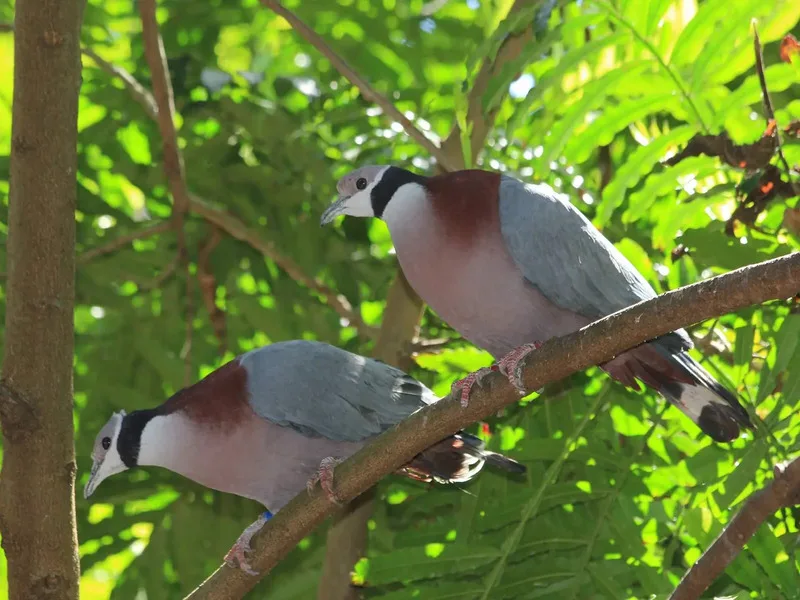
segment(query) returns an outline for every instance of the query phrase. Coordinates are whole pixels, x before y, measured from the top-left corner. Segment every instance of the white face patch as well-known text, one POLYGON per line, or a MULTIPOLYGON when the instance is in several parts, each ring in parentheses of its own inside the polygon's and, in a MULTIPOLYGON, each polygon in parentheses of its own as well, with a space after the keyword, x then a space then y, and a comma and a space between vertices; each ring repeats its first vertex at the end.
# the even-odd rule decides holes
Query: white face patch
POLYGON ((380 182, 384 173, 389 167, 368 166, 351 172, 339 181, 337 187, 340 195, 339 199, 326 209, 321 218, 321 224, 324 225, 332 221, 336 216, 345 215, 357 217, 374 217, 375 213, 372 204, 372 191, 380 182), (363 189, 358 189, 358 183, 362 179, 368 183, 363 189))
POLYGON ((97 435, 92 452, 93 464, 90 477, 84 489, 84 498, 88 498, 103 480, 110 476, 124 471, 128 468, 124 463, 117 449, 117 441, 125 414, 125 410, 113 415, 97 435))

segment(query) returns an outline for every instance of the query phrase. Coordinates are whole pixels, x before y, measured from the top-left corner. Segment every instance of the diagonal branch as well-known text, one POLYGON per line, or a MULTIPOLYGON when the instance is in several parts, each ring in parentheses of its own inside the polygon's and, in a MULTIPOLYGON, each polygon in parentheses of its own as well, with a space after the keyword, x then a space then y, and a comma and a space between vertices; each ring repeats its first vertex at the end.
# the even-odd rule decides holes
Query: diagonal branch
MULTIPOLYGON (((672 291, 604 318, 572 334, 548 340, 538 351, 531 354, 523 366, 523 376, 526 389, 535 390, 578 371, 603 362, 636 345, 679 328, 762 302, 791 297, 800 289, 800 251, 789 255, 740 269, 672 291)), ((519 395, 504 376, 495 372, 487 377, 485 387, 474 389, 467 408, 462 408, 458 400, 452 396, 419 411, 394 428, 386 432, 336 468, 336 492, 341 498, 352 499, 404 464, 433 443, 519 400, 519 395)), ((259 577, 252 577, 237 569, 223 566, 188 596, 186 600, 227 600, 241 597, 286 556, 289 551, 336 509, 317 488, 312 495, 302 492, 277 514, 254 539, 252 566, 262 572, 259 577)))
POLYGON ((285 7, 277 0, 260 0, 261 4, 287 20, 296 31, 330 61, 334 68, 360 90, 365 99, 376 104, 381 107, 384 113, 401 124, 408 135, 418 143, 433 156, 442 167, 449 171, 455 170, 456 166, 448 155, 432 141, 387 98, 377 91, 325 42, 323 38, 307 25, 294 13, 285 7))
POLYGON ((789 462, 776 465, 774 469, 774 480, 764 488, 751 496, 713 543, 689 570, 669 598, 669 600, 696 600, 716 580, 741 551, 745 544, 765 521, 780 509, 800 505, 800 456, 789 462))
POLYGON ((320 281, 307 275, 293 259, 280 253, 273 242, 267 240, 260 236, 258 232, 250 228, 235 216, 212 206, 198 197, 190 195, 190 210, 221 229, 236 239, 246 243, 272 261, 296 282, 321 295, 334 310, 354 327, 365 340, 375 338, 375 329, 367 325, 346 297, 320 281))
POLYGON ((147 238, 169 230, 173 228, 172 222, 166 221, 162 221, 131 233, 119 236, 105 244, 90 249, 80 254, 77 258, 77 264, 84 264, 98 257, 113 253, 132 243, 133 241, 147 238))
POLYGON ((82 54, 92 59, 101 70, 119 78, 134 98, 143 108, 148 116, 153 120, 157 120, 158 109, 155 99, 151 93, 126 70, 107 61, 100 56, 92 48, 82 48, 82 54))

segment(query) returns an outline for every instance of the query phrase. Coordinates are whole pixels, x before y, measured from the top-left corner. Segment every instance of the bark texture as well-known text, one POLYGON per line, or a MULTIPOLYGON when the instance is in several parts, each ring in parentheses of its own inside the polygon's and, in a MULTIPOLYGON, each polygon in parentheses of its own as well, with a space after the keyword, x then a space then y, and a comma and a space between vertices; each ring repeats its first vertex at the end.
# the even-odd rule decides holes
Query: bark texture
POLYGON ((25 0, 16 3, 14 93, 13 97, 5 343, 0 389, 0 418, 4 439, 3 469, 0 478, 0 528, 8 565, 9 596, 15 600, 42 599, 77 600, 79 571, 74 496, 75 463, 72 406, 73 325, 74 290, 77 115, 81 73, 79 37, 83 8, 83 0, 25 0))

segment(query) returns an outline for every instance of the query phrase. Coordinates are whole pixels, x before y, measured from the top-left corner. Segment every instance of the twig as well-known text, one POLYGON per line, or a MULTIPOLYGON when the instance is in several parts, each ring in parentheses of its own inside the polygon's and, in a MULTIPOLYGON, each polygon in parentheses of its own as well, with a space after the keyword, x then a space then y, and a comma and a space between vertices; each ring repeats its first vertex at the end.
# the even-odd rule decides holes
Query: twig
POLYGON ((162 138, 163 166, 173 200, 172 220, 178 239, 178 256, 183 267, 186 285, 185 296, 186 329, 184 346, 181 352, 185 362, 184 377, 184 386, 190 385, 192 378, 192 364, 191 359, 193 335, 194 306, 192 280, 184 228, 184 218, 190 207, 189 192, 185 177, 183 158, 180 151, 174 121, 174 99, 163 42, 158 28, 155 0, 139 0, 138 4, 142 22, 145 55, 150 69, 153 92, 157 108, 157 120, 162 138))
POLYGON ((800 504, 800 456, 790 462, 777 465, 773 469, 774 479, 769 485, 749 498, 745 504, 695 564, 690 568, 668 600, 696 600, 719 576, 741 551, 747 542, 767 519, 781 509, 800 504))
MULTIPOLYGON (((800 251, 789 255, 720 275, 637 304, 589 325, 578 332, 549 340, 526 359, 522 371, 526 390, 538 389, 578 371, 604 362, 634 346, 679 328, 754 304, 788 297, 800 290, 800 251)), ((336 493, 340 498, 352 499, 401 466, 435 442, 518 401, 519 395, 503 375, 495 372, 487 376, 485 386, 473 390, 468 407, 462 408, 458 399, 452 396, 419 411, 375 440, 336 468, 336 493)), ((336 509, 317 488, 312 495, 303 491, 277 514, 253 540, 254 551, 250 564, 262 574, 254 577, 224 565, 188 596, 186 600, 226 600, 242 597, 298 543, 336 509)))
POLYGON ((92 48, 82 48, 82 54, 92 59, 100 69, 110 74, 119 78, 130 92, 135 100, 142 106, 149 117, 154 120, 157 120, 158 108, 155 100, 152 94, 133 77, 133 75, 123 68, 112 64, 101 57, 92 48))
POLYGON ((377 91, 328 45, 322 37, 306 24, 294 13, 285 7, 277 0, 260 0, 261 4, 268 8, 288 21, 295 30, 330 61, 334 68, 359 89, 364 98, 380 106, 384 113, 401 124, 408 135, 418 143, 434 157, 448 172, 457 169, 447 154, 432 141, 388 99, 377 91))
POLYGON ((80 254, 77 258, 77 264, 84 264, 94 259, 104 255, 113 253, 127 246, 136 240, 144 239, 172 229, 174 225, 169 221, 162 221, 149 226, 134 232, 117 237, 109 242, 86 251, 80 254))
POLYGON ((777 123, 774 110, 768 89, 764 71, 762 47, 760 41, 755 19, 752 23, 754 35, 754 45, 756 69, 761 87, 764 107, 767 119, 768 128, 772 122, 775 124, 774 131, 776 138, 776 147, 778 155, 782 162, 787 174, 791 179, 791 169, 783 153, 781 142, 781 133, 777 123))
POLYGON ((367 325, 345 296, 339 293, 319 280, 306 275, 293 259, 280 253, 273 242, 266 240, 256 231, 250 228, 235 216, 212 206, 192 194, 190 208, 192 212, 197 214, 235 238, 246 243, 274 262, 281 269, 295 281, 322 296, 337 313, 359 332, 364 339, 373 339, 376 334, 375 329, 367 325))
POLYGON ((145 293, 161 287, 171 276, 175 274, 180 263, 177 254, 160 273, 150 281, 139 282, 131 278, 133 282, 137 284, 138 290, 141 293, 145 293))
POLYGON ((407 349, 408 354, 411 355, 419 353, 434 354, 442 351, 455 343, 463 340, 459 337, 441 337, 443 338, 427 339, 418 339, 408 344, 407 349))
POLYGON ((212 226, 212 232, 206 243, 199 251, 197 265, 197 275, 203 300, 214 332, 219 342, 220 355, 224 355, 227 349, 226 336, 226 325, 225 312, 219 308, 216 302, 217 283, 210 265, 210 258, 213 251, 222 240, 221 230, 217 226, 212 226))

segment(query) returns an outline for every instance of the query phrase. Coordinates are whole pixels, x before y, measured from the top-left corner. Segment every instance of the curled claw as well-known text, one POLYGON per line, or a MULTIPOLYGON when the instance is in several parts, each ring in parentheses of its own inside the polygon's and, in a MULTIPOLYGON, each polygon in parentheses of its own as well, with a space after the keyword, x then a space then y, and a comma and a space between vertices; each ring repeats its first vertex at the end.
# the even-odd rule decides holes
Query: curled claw
POLYGON ((334 471, 335 466, 341 463, 342 459, 331 457, 322 458, 319 468, 314 476, 309 479, 307 483, 308 492, 311 493, 316 483, 319 482, 328 499, 335 504, 341 505, 342 501, 338 497, 333 489, 334 471))
POLYGON ((521 378, 521 368, 520 363, 524 361, 530 353, 536 350, 542 346, 541 342, 535 341, 535 342, 517 347, 502 358, 498 363, 499 370, 507 377, 512 385, 524 396, 527 392, 521 378))
POLYGON ((466 408, 469 403, 469 398, 473 386, 477 384, 480 387, 482 387, 482 381, 485 376, 497 369, 497 367, 482 367, 477 371, 468 375, 468 376, 453 383, 451 387, 451 393, 455 393, 456 390, 460 389, 460 402, 462 407, 466 408))
POLYGON ((250 575, 255 576, 259 573, 251 568, 248 561, 248 555, 252 552, 251 541, 256 532, 258 532, 272 516, 272 512, 266 511, 253 523, 244 530, 233 546, 228 552, 224 558, 225 563, 233 568, 237 567, 250 575))

